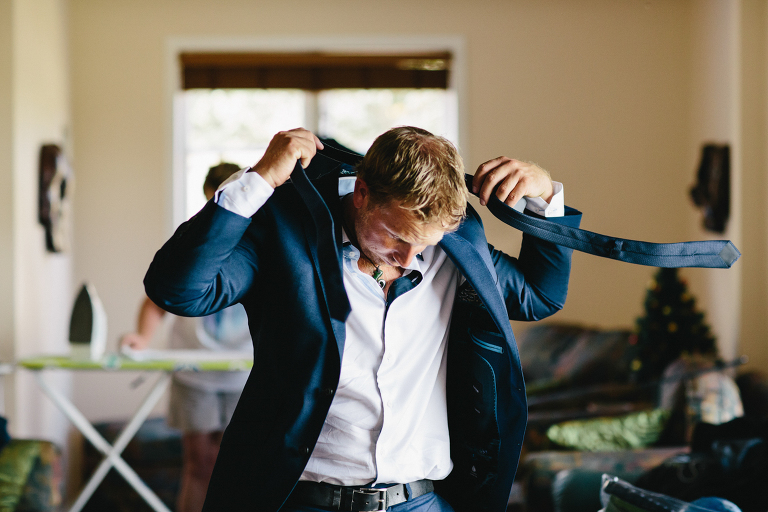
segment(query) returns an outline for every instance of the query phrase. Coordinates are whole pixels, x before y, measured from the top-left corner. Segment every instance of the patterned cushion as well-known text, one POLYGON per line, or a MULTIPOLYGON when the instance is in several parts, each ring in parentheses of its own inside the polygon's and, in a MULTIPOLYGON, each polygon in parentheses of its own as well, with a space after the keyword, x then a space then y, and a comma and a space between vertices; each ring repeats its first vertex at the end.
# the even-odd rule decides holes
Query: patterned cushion
POLYGON ((550 324, 536 324, 526 330, 517 337, 520 359, 527 382, 554 379, 553 367, 557 362, 562 354, 573 344, 578 335, 584 331, 583 327, 572 325, 550 324))
POLYGON ((664 373, 659 395, 659 407, 675 411, 676 415, 671 426, 679 440, 685 442, 690 441, 693 429, 700 422, 716 425, 722 424, 744 415, 744 409, 737 384, 734 380, 720 370, 706 371, 715 368, 716 363, 715 359, 699 356, 682 356, 667 367, 664 373))
POLYGON ((529 394, 542 390, 575 385, 585 385, 609 382, 626 382, 629 375, 628 341, 631 334, 630 330, 599 330, 571 324, 538 324, 527 329, 518 339, 519 352, 529 394))
POLYGON ((57 511, 62 502, 62 496, 61 491, 63 483, 63 478, 61 466, 61 456, 56 446, 49 442, 41 441, 39 455, 36 459, 15 512, 30 512, 57 511))
POLYGON ((743 408, 738 388, 733 379, 724 374, 714 372, 702 375, 693 380, 688 395, 687 406, 694 421, 699 421, 711 424, 722 424, 744 415, 743 408))
POLYGON ((51 442, 34 440, 11 440, 0 453, 0 512, 25 511, 55 511, 61 503, 61 474, 58 451, 51 442))

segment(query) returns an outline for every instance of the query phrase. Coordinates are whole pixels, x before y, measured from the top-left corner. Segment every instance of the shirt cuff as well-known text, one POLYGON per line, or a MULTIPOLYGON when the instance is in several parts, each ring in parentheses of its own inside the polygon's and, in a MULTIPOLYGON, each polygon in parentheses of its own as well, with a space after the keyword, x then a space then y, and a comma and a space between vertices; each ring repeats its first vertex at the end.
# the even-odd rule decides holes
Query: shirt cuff
POLYGON ((248 218, 255 214, 267 201, 275 190, 256 172, 248 172, 251 168, 245 168, 234 174, 217 188, 214 198, 215 202, 220 206, 238 215, 248 218))
POLYGON ((527 197, 520 201, 515 207, 515 209, 522 210, 518 205, 524 201, 525 203, 525 208, 539 215, 546 217, 562 217, 564 214, 564 188, 561 182, 553 181, 554 194, 549 204, 543 199, 539 197, 533 198, 527 197))

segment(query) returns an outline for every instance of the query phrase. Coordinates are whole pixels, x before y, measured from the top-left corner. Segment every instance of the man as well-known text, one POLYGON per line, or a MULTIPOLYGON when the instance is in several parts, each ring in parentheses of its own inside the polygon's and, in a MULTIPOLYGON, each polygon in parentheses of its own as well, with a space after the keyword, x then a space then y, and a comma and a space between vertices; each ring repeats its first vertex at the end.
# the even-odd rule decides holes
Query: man
MULTIPOLYGON (((391 129, 376 140, 357 169, 357 178, 327 174, 314 183, 323 202, 307 207, 297 178, 288 184, 297 160, 307 168, 324 145, 304 129, 278 133, 256 166, 235 175, 200 213, 182 226, 156 255, 144 283, 152 301, 177 315, 205 315, 240 301, 247 311, 254 345, 254 367, 223 440, 203 510, 384 510, 504 510, 517 465, 526 419, 524 384, 509 319, 536 320, 552 314, 565 303, 572 251, 525 236, 518 260, 495 250, 486 242, 479 216, 468 204, 461 158, 450 142, 414 127, 391 129), (329 258, 324 247, 333 242, 342 258, 329 258), (323 231, 321 217, 331 214, 334 230, 323 231)), ((540 167, 502 157, 479 166, 471 185, 485 205, 493 194, 510 206, 524 197, 537 198, 541 213, 561 209, 562 189, 540 167)), ((568 208, 550 221, 578 226, 581 214, 568 208)))

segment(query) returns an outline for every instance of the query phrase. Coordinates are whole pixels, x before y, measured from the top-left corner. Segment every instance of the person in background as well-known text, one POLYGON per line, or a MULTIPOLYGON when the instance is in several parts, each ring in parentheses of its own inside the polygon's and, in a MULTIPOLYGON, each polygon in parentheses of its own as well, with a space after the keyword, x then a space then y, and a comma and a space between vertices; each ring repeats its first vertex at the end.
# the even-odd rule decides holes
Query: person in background
MULTIPOLYGON (((182 431, 182 478, 176 506, 177 512, 199 512, 202 508, 213 467, 218 454, 223 432, 230 420, 248 376, 248 371, 224 371, 220 372, 174 372, 171 386, 168 424, 182 431)), ((252 343, 245 311, 242 305, 236 304, 214 314, 197 318, 175 317, 168 345, 173 349, 252 350, 252 343)), ((136 331, 122 336, 121 345, 136 350, 146 349, 166 313, 146 296, 140 308, 136 331)), ((222 163, 210 168, 203 187, 206 198, 210 201, 220 184, 240 169, 236 164, 222 163)))

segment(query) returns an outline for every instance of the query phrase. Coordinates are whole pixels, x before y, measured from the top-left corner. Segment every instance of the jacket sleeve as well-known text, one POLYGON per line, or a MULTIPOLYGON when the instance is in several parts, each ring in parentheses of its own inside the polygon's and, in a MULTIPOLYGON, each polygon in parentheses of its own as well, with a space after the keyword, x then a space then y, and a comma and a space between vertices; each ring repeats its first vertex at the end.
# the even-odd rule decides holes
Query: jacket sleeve
MULTIPOLYGON (((563 308, 566 298, 571 267, 572 249, 567 248, 524 234, 519 257, 514 258, 496 249, 489 245, 492 260, 499 279, 499 286, 505 301, 508 313, 510 319, 528 321, 538 320, 548 317, 563 308)), ((546 218, 547 221, 578 227, 581 219, 581 212, 567 206, 563 217, 546 218)), ((537 216, 527 211, 528 215, 537 216)))
POLYGON ((260 243, 257 230, 247 230, 254 220, 265 214, 262 209, 252 218, 245 218, 223 208, 210 200, 199 213, 179 227, 174 234, 156 254, 144 279, 145 290, 149 298, 163 309, 180 316, 201 316, 210 314, 225 308, 237 302, 251 289, 257 278, 259 265, 258 250, 260 243))

